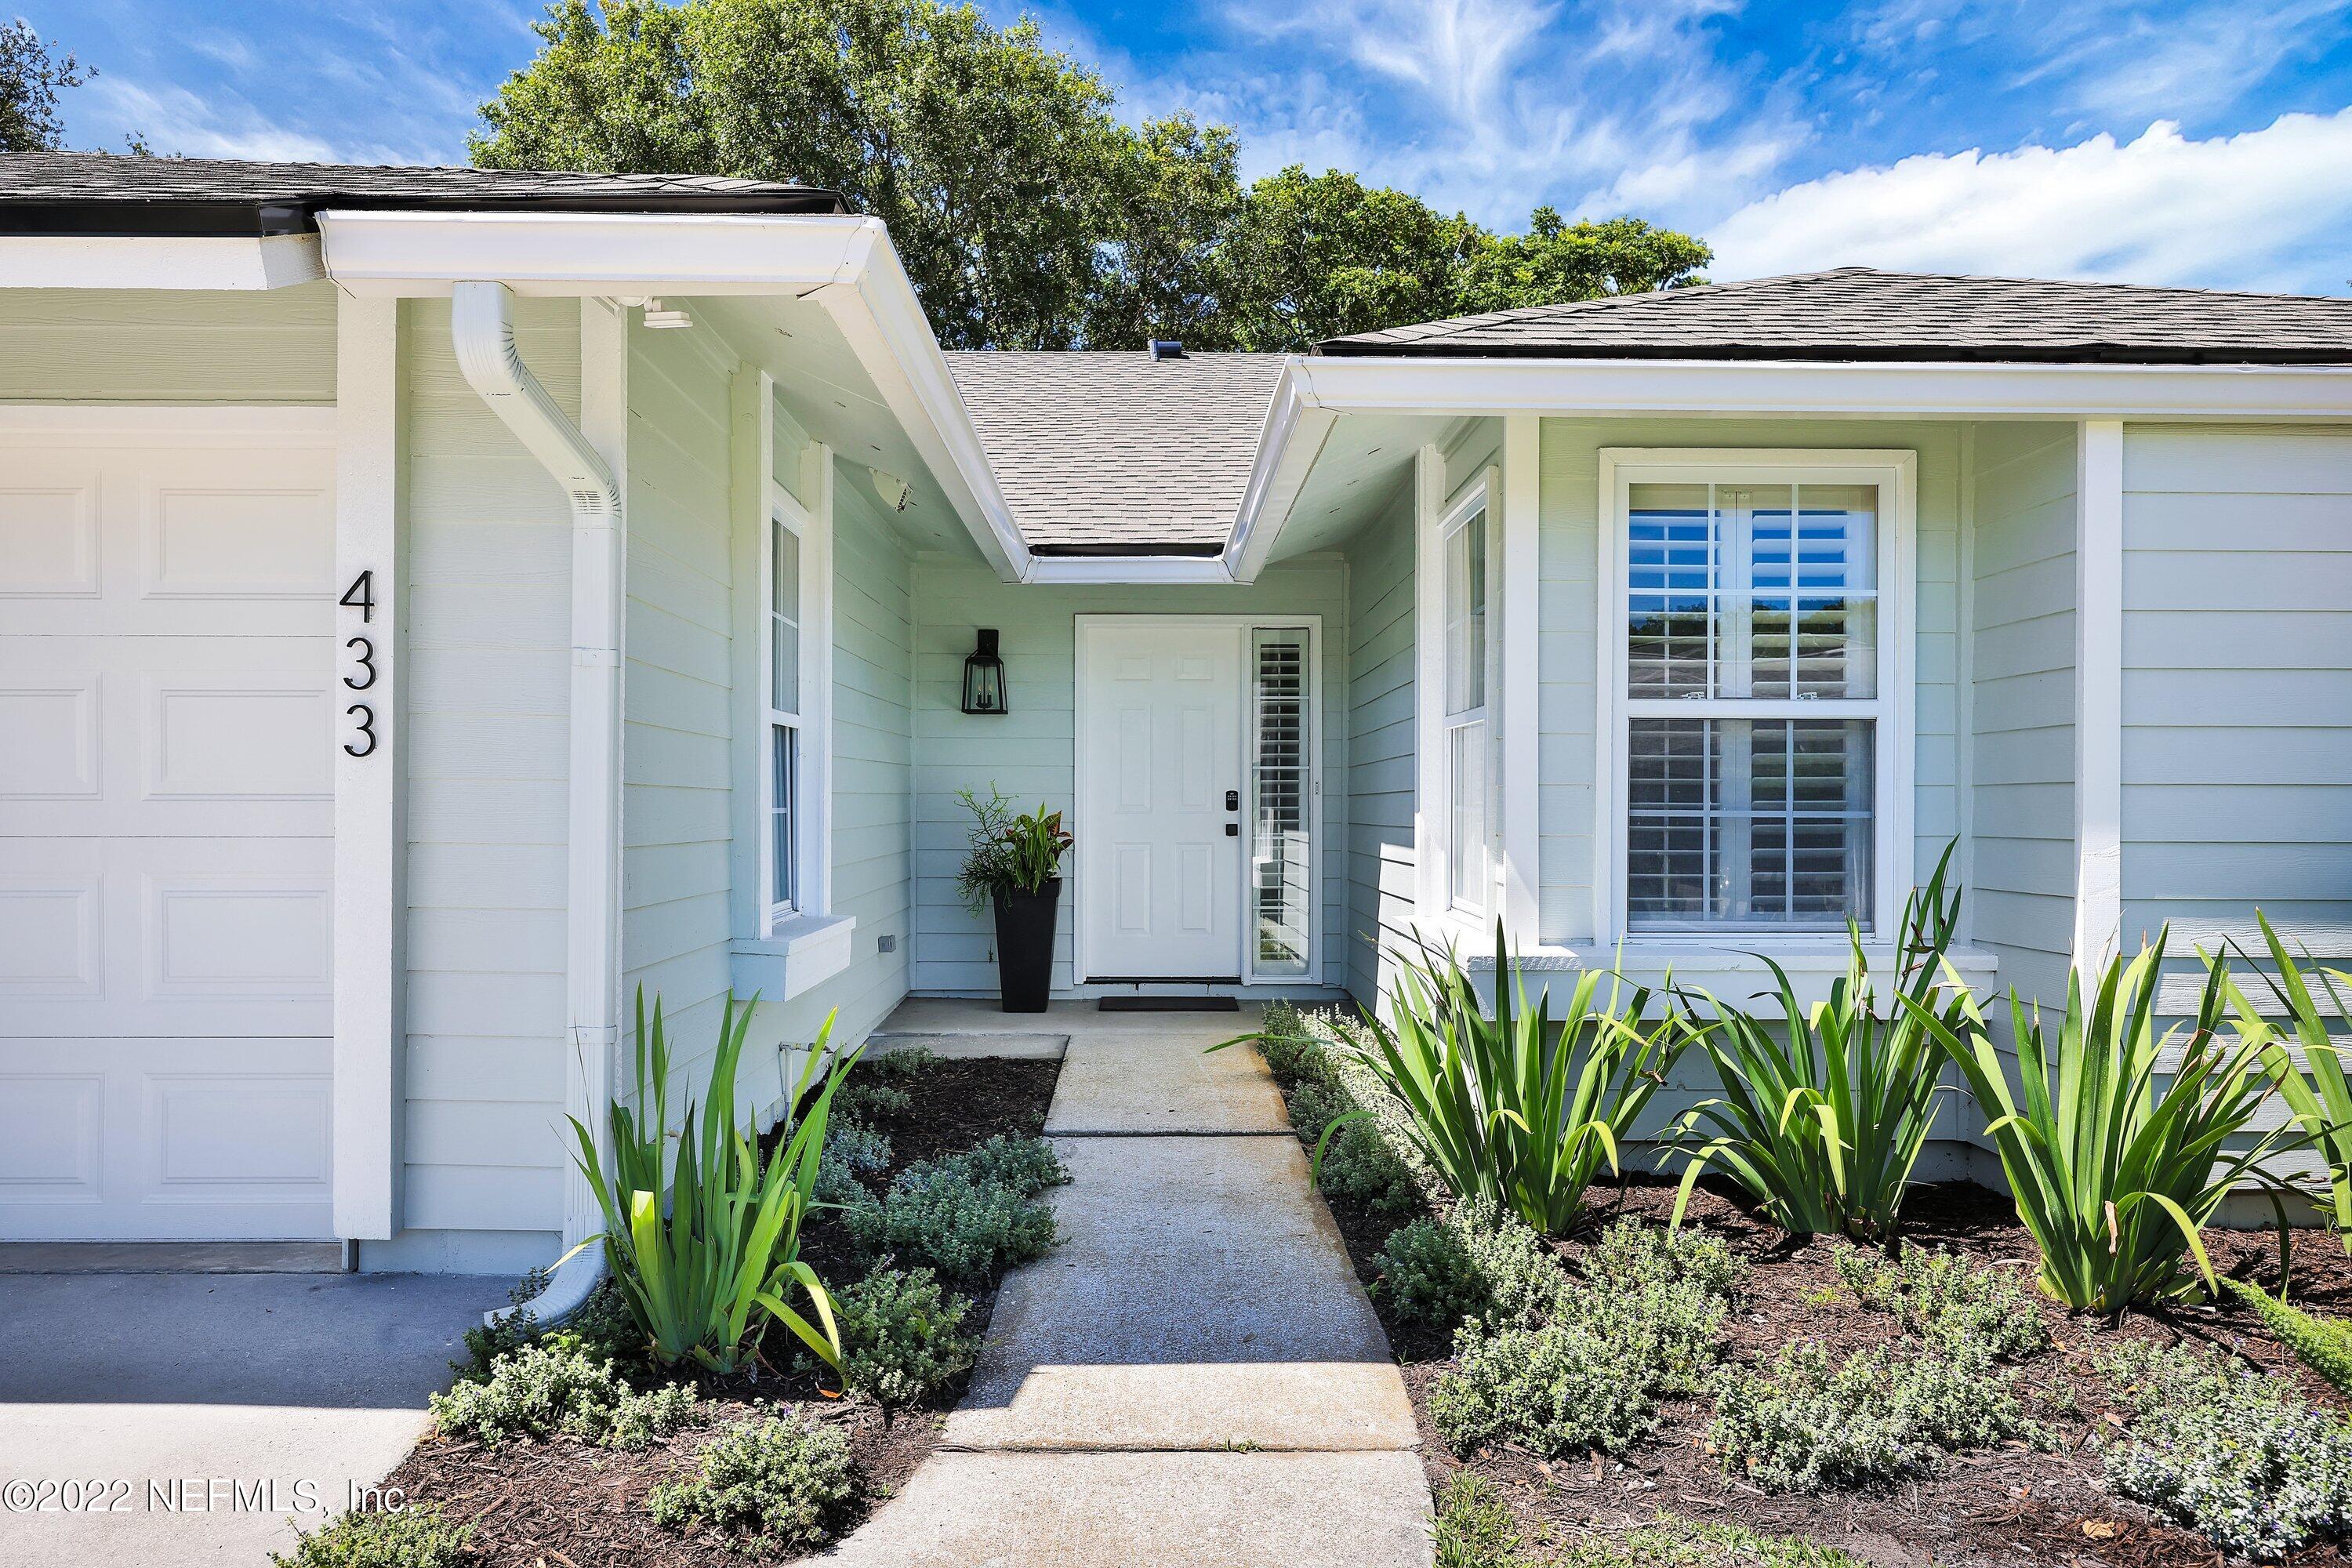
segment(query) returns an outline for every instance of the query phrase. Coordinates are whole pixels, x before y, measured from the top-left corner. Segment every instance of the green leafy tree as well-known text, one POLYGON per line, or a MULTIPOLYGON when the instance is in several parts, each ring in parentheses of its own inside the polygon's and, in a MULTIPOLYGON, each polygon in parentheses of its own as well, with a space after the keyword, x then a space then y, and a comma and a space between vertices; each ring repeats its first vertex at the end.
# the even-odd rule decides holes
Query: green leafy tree
POLYGON ((63 123, 59 112, 60 91, 80 85, 92 74, 70 52, 57 53, 25 18, 0 25, 0 153, 57 149, 63 144, 63 123))
POLYGON ((1542 208, 1529 235, 1499 237, 1402 192, 1368 185, 1350 173, 1290 167, 1243 188, 1234 131, 1180 114, 1130 127, 1100 78, 1049 45, 1033 21, 995 27, 973 5, 912 0, 619 0, 600 11, 585 0, 557 0, 538 27, 543 48, 486 104, 471 152, 482 166, 719 174, 827 185, 886 224, 939 340, 949 348, 1137 347, 1148 337, 1174 337, 1196 348, 1299 350, 1322 338, 1458 313, 1687 281, 1708 255, 1696 240, 1629 218, 1570 226, 1542 208))

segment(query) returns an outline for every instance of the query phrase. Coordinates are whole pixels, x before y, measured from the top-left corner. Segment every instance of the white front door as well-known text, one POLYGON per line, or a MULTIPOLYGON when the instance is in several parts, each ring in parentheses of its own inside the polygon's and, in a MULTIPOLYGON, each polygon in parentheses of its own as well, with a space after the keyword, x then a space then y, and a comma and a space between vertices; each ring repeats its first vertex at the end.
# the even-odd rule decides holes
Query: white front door
POLYGON ((331 1237, 332 772, 344 695, 334 691, 332 448, 166 430, 108 440, 0 433, 0 1239, 306 1239, 331 1237))
POLYGON ((1242 974, 1241 824, 1244 627, 1235 625, 1173 619, 1100 617, 1078 621, 1079 714, 1077 859, 1081 979, 1238 980, 1242 974))

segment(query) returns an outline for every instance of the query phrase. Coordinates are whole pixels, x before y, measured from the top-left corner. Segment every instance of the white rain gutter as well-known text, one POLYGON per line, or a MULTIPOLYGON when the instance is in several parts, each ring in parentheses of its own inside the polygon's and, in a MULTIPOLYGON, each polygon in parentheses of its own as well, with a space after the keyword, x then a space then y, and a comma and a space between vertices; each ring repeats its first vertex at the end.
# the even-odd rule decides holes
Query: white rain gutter
MULTIPOLYGON (((460 280, 452 285, 450 341, 467 383, 567 493, 572 513, 572 658, 568 800, 567 996, 572 1058, 567 1071, 567 1110, 594 1132, 600 1159, 610 1157, 606 1109, 612 1096, 618 1027, 618 897, 621 871, 621 650, 624 523, 622 500, 611 468, 522 360, 516 340, 510 291, 502 282, 460 280)), ((600 1245, 571 1255, 530 1310, 542 1322, 562 1321, 581 1307, 606 1273, 600 1245)), ((593 1191, 576 1166, 566 1172, 564 1236, 566 1247, 576 1247, 600 1226, 593 1191)))

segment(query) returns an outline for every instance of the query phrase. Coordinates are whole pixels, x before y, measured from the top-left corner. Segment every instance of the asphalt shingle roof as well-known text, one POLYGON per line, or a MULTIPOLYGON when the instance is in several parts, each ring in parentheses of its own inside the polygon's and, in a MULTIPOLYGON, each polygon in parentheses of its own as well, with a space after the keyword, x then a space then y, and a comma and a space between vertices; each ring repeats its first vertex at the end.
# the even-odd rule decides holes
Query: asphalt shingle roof
POLYGON ((0 155, 0 231, 186 233, 307 231, 316 210, 332 206, 500 208, 614 212, 648 211, 838 212, 844 209, 837 194, 801 185, 717 176, 488 170, 451 167, 354 165, 123 156, 88 153, 40 152, 0 155))
POLYGON ((1207 353, 1156 361, 1138 349, 1127 352, 950 352, 945 356, 1015 521, 1032 548, 1055 552, 1209 553, 1223 546, 1236 515, 1283 361, 1280 355, 1207 353))
POLYGON ((2352 363, 2352 300, 2032 279, 1910 274, 1855 267, 1800 275, 1613 297, 1459 318, 1347 336, 1318 345, 1325 354, 2160 363, 2352 363))

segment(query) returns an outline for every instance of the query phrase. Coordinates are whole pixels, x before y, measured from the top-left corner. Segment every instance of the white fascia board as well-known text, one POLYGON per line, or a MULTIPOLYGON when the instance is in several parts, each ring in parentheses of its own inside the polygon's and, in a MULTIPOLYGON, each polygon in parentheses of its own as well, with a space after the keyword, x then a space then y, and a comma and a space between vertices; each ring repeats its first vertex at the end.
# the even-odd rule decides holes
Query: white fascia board
POLYGON ((198 290, 265 290, 312 281, 324 277, 320 237, 307 234, 258 237, 209 236, 205 237, 0 235, 0 283, 8 288, 141 289, 198 290))
POLYGON ((1220 557, 1163 556, 1033 557, 1022 582, 1042 584, 1232 584, 1237 579, 1220 557))
POLYGON ((879 219, 843 215, 457 213, 331 210, 319 215, 327 275, 354 295, 446 296, 459 281, 497 280, 518 294, 539 296, 810 296, 832 316, 991 564, 1005 581, 1019 581, 1030 557, 910 284, 879 219))
POLYGON ((1252 582, 1263 568, 1339 416, 1316 396, 1312 372, 1305 356, 1288 355, 1276 387, 1240 509, 1223 557, 1233 581, 1252 582))
POLYGON ((1310 395, 1317 405, 1332 411, 1435 416, 1539 414, 2013 418, 2264 421, 2352 419, 2352 366, 2158 366, 1953 363, 1916 363, 1349 356, 1312 360, 1310 395))

